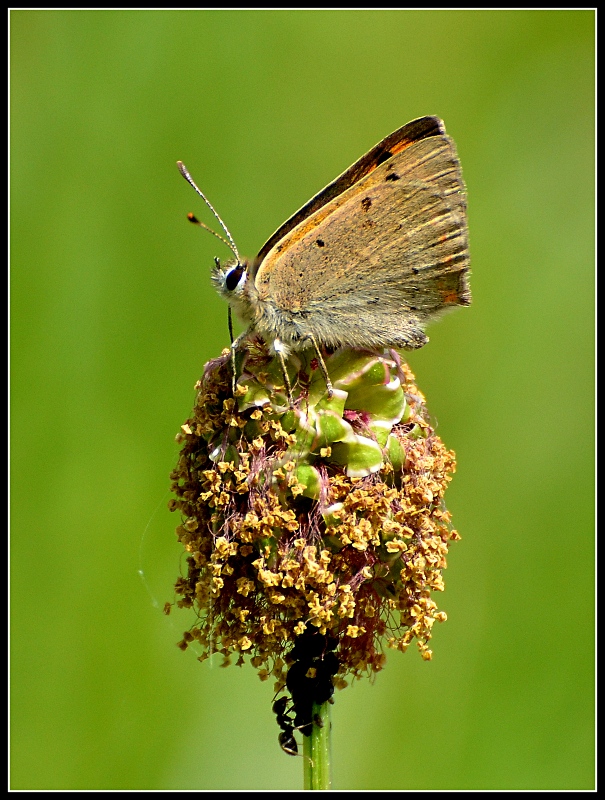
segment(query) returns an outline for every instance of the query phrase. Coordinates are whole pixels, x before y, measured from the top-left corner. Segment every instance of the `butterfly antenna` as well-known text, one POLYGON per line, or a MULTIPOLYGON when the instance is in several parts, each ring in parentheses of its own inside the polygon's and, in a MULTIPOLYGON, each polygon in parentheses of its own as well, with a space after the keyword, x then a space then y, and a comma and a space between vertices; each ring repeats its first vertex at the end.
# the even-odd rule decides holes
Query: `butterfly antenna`
POLYGON ((222 242, 230 249, 232 249, 230 242, 207 225, 197 219, 194 214, 190 212, 187 215, 188 220, 192 223, 196 225, 201 227, 212 234, 222 242))
POLYGON ((224 242, 231 249, 239 263, 241 263, 240 257, 234 241, 228 229, 210 202, 196 184, 185 166, 181 161, 177 161, 178 168, 182 175, 200 196, 204 201, 223 229, 227 237, 228 242, 224 240, 221 236, 196 219, 193 215, 189 215, 189 219, 212 233, 224 242))

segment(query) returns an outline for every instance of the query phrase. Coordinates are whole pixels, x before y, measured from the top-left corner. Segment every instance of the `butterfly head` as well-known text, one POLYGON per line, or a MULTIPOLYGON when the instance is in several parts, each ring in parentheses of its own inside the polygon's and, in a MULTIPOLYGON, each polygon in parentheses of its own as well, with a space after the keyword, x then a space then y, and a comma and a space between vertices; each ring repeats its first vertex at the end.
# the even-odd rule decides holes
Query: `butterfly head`
POLYGON ((237 258, 221 263, 219 259, 215 258, 211 276, 212 283, 218 292, 230 305, 242 320, 250 321, 253 315, 252 308, 254 304, 254 282, 250 275, 250 265, 248 261, 237 258))
POLYGON ((239 298, 244 294, 248 278, 248 264, 244 260, 243 264, 239 259, 232 259, 222 264, 216 257, 211 277, 214 285, 218 292, 230 302, 239 298))

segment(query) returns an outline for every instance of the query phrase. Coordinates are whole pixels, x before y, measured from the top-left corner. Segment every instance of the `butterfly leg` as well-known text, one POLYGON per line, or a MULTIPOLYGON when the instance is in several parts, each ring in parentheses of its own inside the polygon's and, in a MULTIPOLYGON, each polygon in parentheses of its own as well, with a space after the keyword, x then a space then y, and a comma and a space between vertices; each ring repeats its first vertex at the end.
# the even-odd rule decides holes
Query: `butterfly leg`
POLYGON ((287 371, 285 356, 286 352, 287 352, 285 347, 279 339, 275 339, 273 343, 273 349, 279 359, 289 403, 292 408, 294 405, 290 380, 287 371))
POLYGON ((316 339, 312 334, 307 334, 306 339, 311 342, 316 354, 320 368, 326 384, 328 396, 332 397, 334 391, 328 372, 326 365, 316 339))
POLYGON ((234 340, 233 327, 233 323, 231 306, 229 306, 228 309, 228 327, 231 345, 233 345, 234 340))
MULTIPOLYGON (((235 339, 234 340, 233 327, 233 323, 231 305, 228 308, 228 327, 230 339, 232 374, 232 390, 234 397, 237 383, 236 376, 236 349, 243 336, 247 333, 247 331, 242 334, 235 339)), ((217 268, 220 268, 220 260, 215 257, 215 263, 217 268)))
MULTIPOLYGON (((242 333, 234 340, 232 340, 230 348, 231 354, 232 378, 232 391, 235 398, 237 382, 236 353, 240 343, 249 333, 248 329, 242 333)), ((231 321, 231 317, 229 317, 230 323, 231 321)))
MULTIPOLYGON (((294 405, 290 380, 287 371, 285 355, 288 353, 285 347, 279 339, 275 339, 273 343, 273 349, 279 360, 290 407, 294 405)), ((250 330, 246 330, 237 337, 231 344, 232 388, 233 395, 235 396, 237 384, 236 352, 241 342, 248 334, 250 330)))

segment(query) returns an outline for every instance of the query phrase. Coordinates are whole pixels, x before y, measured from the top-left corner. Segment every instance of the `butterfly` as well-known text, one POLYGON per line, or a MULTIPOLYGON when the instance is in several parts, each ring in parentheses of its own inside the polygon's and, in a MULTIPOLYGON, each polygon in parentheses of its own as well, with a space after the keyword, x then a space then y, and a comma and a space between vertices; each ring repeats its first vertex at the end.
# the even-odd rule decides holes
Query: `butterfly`
MULTIPOLYGON (((249 334, 256 331, 279 358, 290 403, 293 397, 286 367, 287 353, 313 347, 330 396, 333 388, 322 356, 326 349, 390 347, 416 349, 429 342, 424 326, 451 308, 471 303, 466 192, 455 146, 439 117, 427 116, 414 120, 390 134, 305 204, 269 238, 253 261, 241 259, 230 233, 182 163, 177 161, 181 173, 210 207, 228 237, 226 243, 236 257, 223 264, 216 258, 212 276, 213 284, 248 327, 232 344, 235 386, 235 351, 249 334)), ((211 231, 190 214, 192 221, 211 231)))

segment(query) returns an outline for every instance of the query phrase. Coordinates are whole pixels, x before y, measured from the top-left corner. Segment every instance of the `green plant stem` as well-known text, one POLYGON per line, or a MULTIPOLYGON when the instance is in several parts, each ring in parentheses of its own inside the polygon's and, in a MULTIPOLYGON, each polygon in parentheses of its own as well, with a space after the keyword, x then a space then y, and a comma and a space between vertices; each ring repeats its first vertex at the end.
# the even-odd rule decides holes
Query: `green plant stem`
POLYGON ((313 723, 311 735, 303 737, 304 772, 304 790, 327 790, 331 788, 331 736, 330 703, 326 702, 322 705, 313 704, 313 723))

